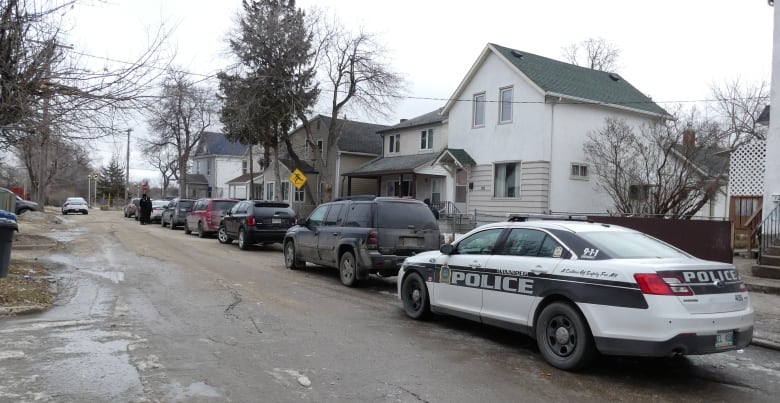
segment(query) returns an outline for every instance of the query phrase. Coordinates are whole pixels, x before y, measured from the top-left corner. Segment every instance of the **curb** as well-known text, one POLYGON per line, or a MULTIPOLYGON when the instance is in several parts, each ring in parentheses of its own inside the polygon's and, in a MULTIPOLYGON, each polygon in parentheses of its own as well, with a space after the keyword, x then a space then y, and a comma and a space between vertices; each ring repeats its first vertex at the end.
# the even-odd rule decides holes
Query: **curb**
POLYGON ((31 305, 29 306, 3 307, 0 307, 0 316, 4 316, 21 315, 41 313, 47 309, 43 306, 39 305, 31 305))
POLYGON ((753 338, 750 344, 748 345, 754 345, 756 346, 775 350, 780 351, 780 343, 777 343, 769 340, 757 338, 753 338))
POLYGON ((746 282, 745 283, 746 288, 750 292, 757 292, 765 294, 774 295, 780 295, 780 287, 776 286, 764 285, 746 282))

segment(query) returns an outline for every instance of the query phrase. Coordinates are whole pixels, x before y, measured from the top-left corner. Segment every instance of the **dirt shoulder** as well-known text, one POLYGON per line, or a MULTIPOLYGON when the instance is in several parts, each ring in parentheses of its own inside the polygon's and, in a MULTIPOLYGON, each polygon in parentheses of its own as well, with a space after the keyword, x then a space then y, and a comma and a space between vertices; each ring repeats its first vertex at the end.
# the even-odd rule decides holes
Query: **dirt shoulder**
POLYGON ((11 257, 8 269, 8 276, 0 279, 0 316, 14 315, 44 311, 50 307, 56 295, 56 283, 45 266, 37 261, 38 256, 59 249, 63 249, 62 243, 53 238, 45 235, 57 229, 64 228, 65 224, 56 212, 48 211, 42 212, 30 212, 20 215, 17 220, 19 231, 15 233, 11 247, 11 257))

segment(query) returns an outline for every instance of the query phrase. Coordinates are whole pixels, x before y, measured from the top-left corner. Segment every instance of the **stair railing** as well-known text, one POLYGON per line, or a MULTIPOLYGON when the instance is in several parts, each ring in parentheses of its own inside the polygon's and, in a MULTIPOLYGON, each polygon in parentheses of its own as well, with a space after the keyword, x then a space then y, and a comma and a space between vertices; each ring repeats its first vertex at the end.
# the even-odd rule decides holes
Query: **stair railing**
POLYGON ((780 205, 777 205, 762 222, 759 227, 760 239, 760 245, 758 258, 760 263, 761 256, 764 255, 769 247, 776 244, 780 238, 780 205))

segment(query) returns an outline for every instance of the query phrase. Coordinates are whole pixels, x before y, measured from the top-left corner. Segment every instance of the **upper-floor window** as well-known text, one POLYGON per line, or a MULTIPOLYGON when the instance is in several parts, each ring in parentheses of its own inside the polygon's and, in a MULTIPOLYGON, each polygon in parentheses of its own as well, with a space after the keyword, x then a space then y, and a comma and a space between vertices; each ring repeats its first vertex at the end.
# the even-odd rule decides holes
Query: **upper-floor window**
POLYGON ((515 198, 520 197, 520 184, 521 186, 520 174, 521 162, 514 162, 510 163, 495 164, 494 185, 494 197, 508 197, 515 198))
POLYGON ((275 182, 266 182, 265 185, 265 200, 275 200, 274 198, 275 192, 274 194, 275 182))
POLYGON ((294 201, 297 202, 304 202, 305 200, 305 189, 306 188, 302 187, 299 189, 295 188, 293 189, 294 193, 294 201))
POLYGON ((473 100, 473 127, 484 127, 485 123, 485 107, 486 97, 485 93, 475 94, 473 100))
POLYGON ((207 171, 206 175, 209 176, 211 175, 211 166, 212 161, 213 160, 209 159, 207 161, 207 171))
POLYGON ((513 112, 512 107, 513 89, 514 88, 510 87, 500 89, 500 100, 499 123, 507 123, 512 121, 513 112))
POLYGON ((242 174, 244 174, 248 173, 248 162, 247 160, 243 160, 242 163, 242 174))
POLYGON ((310 146, 308 140, 304 140, 303 153, 304 159, 309 159, 310 157, 310 146))
POLYGON ((588 179, 589 172, 588 171, 588 167, 586 164, 578 163, 571 163, 571 174, 570 179, 588 179))
POLYGON ((420 140, 421 140, 420 145, 421 150, 433 150, 433 129, 428 129, 426 130, 422 130, 420 140))
POLYGON ((324 152, 325 153, 323 140, 317 140, 317 148, 319 152, 321 158, 324 158, 325 156, 324 152))
POLYGON ((390 135, 389 138, 389 153, 396 153, 400 152, 400 135, 396 134, 397 135, 390 135))

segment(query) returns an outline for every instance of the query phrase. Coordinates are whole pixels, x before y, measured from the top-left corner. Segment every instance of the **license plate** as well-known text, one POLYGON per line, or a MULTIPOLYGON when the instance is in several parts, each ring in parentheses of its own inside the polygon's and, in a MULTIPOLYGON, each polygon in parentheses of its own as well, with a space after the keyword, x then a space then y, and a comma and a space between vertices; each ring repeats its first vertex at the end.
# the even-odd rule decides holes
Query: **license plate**
POLYGON ((733 346, 734 344, 734 331, 727 331, 725 332, 718 332, 716 335, 715 347, 717 348, 733 346))
POLYGON ((421 242, 422 241, 418 238, 410 237, 406 237, 402 238, 402 245, 405 247, 416 247, 420 246, 421 242))
POLYGON ((272 218, 272 221, 271 219, 272 224, 280 224, 282 223, 282 219, 280 218, 272 218))

